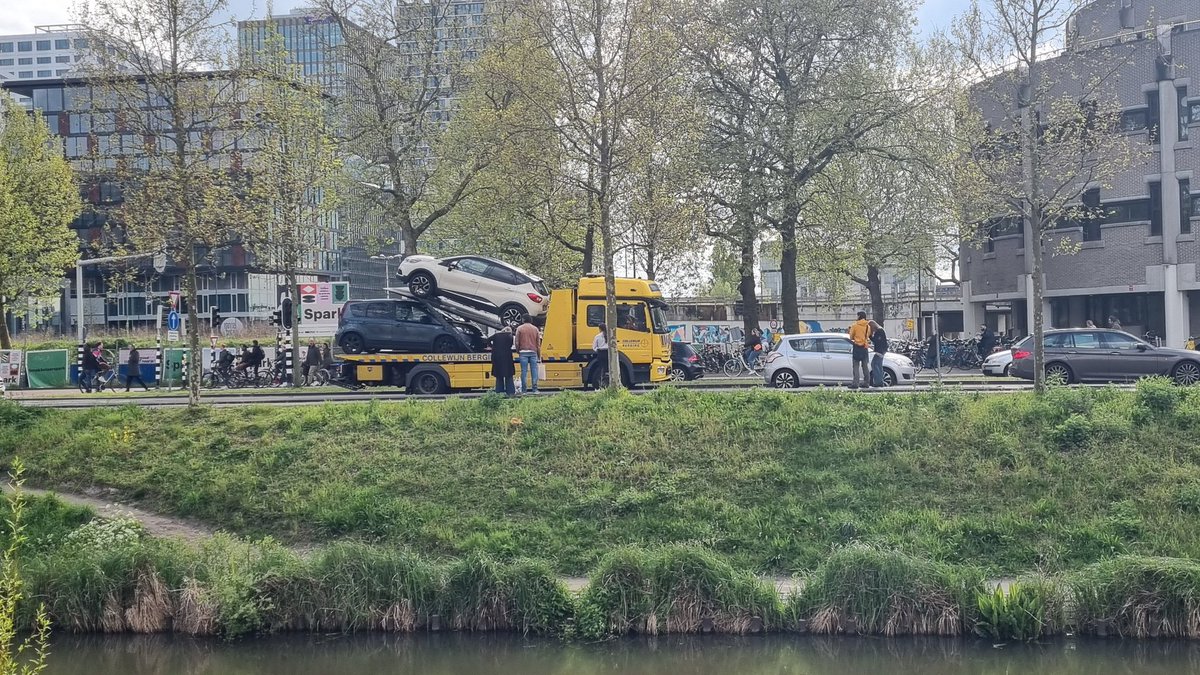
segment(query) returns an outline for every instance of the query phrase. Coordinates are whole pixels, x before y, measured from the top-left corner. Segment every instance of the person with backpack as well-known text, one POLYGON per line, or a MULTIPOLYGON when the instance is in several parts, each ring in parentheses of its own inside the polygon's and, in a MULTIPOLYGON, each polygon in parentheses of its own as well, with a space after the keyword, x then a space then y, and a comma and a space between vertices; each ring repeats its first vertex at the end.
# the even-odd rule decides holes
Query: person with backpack
POLYGON ((857 319, 848 330, 848 336, 853 344, 852 351, 852 374, 853 378, 851 388, 856 389, 860 388, 860 372, 861 376, 862 387, 869 387, 871 381, 868 366, 871 329, 865 312, 860 311, 857 315, 857 319))
POLYGON ((131 348, 127 361, 126 393, 130 391, 131 383, 135 380, 142 386, 145 391, 148 391, 148 387, 141 377, 140 370, 140 353, 136 346, 131 348))

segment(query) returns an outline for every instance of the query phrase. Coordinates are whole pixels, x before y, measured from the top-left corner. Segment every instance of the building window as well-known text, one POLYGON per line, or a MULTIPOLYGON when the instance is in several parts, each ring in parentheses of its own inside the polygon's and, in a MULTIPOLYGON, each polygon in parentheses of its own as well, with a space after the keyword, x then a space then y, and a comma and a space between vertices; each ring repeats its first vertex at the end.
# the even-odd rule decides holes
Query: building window
POLYGON ((18 52, 28 52, 32 51, 32 41, 19 41, 17 44, 17 48, 18 52))
POLYGON ((1116 202, 1104 204, 1103 209, 1102 224, 1145 222, 1151 219, 1151 205, 1150 200, 1132 200, 1128 201, 1116 202))
POLYGON ((1160 134, 1159 102, 1158 91, 1146 93, 1146 104, 1149 139, 1150 143, 1158 143, 1160 134))
POLYGON ((50 64, 52 61, 51 57, 37 57, 37 64, 50 64))
POLYGON ((33 79, 33 71, 20 71, 18 74, 18 78, 23 79, 33 79))
POLYGON ((47 51, 51 49, 52 40, 37 40, 36 47, 37 51, 47 51))
POLYGON ((74 41, 74 49, 78 50, 88 49, 88 40, 85 38, 75 38, 74 41))
POLYGON ((1083 241, 1098 241, 1102 239, 1102 232, 1101 225, 1104 221, 1104 213, 1101 206, 1099 189, 1086 190, 1083 196, 1083 205, 1086 211, 1083 217, 1082 228, 1083 241))
POLYGON ((14 65, 14 60, 11 58, 0 59, 0 66, 10 66, 14 65))
POLYGON ((68 73, 68 69, 59 69, 55 71, 56 75, 56 76, 60 77, 65 75, 68 73))
POLYGON ((30 57, 18 58, 18 65, 32 65, 34 60, 30 57))
POLYGON ((1191 218, 1194 214, 1195 210, 1195 201, 1191 196, 1189 179, 1179 179, 1180 204, 1181 212, 1180 230, 1181 234, 1191 234, 1191 218))
POLYGON ((0 42, 0 53, 12 53, 14 49, 13 42, 0 42))
POLYGON ((1147 129, 1148 125, 1148 111, 1144 108, 1122 111, 1120 122, 1120 130, 1123 132, 1135 132, 1147 129))
POLYGON ((1189 105, 1190 114, 1189 115, 1191 125, 1200 124, 1200 100, 1193 100, 1189 105))
POLYGON ((55 56, 55 62, 62 64, 67 64, 71 63, 71 56, 55 56))
POLYGON ((1188 90, 1186 86, 1177 87, 1177 94, 1179 110, 1179 129, 1178 140, 1183 141, 1188 140, 1189 136, 1190 110, 1187 104, 1188 90))
POLYGON ((70 41, 67 39, 58 39, 54 41, 55 49, 64 50, 70 48, 70 41))
POLYGON ((52 76, 52 70, 39 70, 36 75, 40 78, 47 78, 52 76))
POLYGON ((1151 182, 1149 186, 1150 227, 1149 236, 1162 236, 1162 203, 1161 182, 1151 182))

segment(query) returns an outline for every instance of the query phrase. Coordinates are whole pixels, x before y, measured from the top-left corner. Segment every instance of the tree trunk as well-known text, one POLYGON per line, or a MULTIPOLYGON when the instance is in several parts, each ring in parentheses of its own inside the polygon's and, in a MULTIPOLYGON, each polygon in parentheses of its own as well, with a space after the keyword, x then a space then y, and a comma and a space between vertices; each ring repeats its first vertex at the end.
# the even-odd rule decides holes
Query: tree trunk
POLYGON ((882 326, 883 322, 886 318, 886 307, 883 299, 882 286, 879 267, 868 265, 867 269, 866 286, 869 295, 871 306, 872 318, 882 326))
MULTIPOLYGON (((417 254, 418 236, 416 229, 409 225, 401 225, 401 231, 403 250, 403 255, 408 256, 417 254)), ((385 285, 391 281, 385 280, 385 285)))
MULTIPOLYGON (((760 317, 754 272, 756 260, 755 251, 755 239, 749 223, 745 223, 739 228, 742 235, 739 245, 740 260, 739 271, 739 293, 743 306, 743 328, 746 335, 759 326, 760 317)), ((743 214, 744 219, 752 217, 748 214, 743 214)))
POLYGON ((1034 326, 1032 327, 1034 367, 1034 388, 1036 392, 1042 393, 1046 390, 1045 370, 1043 298, 1044 294, 1043 273, 1043 257, 1041 228, 1034 224, 1032 228, 1036 234, 1031 242, 1032 254, 1033 313, 1034 326))
POLYGON ((797 294, 797 260, 798 254, 796 246, 796 222, 794 217, 785 216, 785 220, 779 230, 781 237, 781 253, 780 257, 781 279, 781 297, 783 328, 784 332, 788 334, 799 333, 798 299, 797 294))
POLYGON ((0 349, 12 349, 12 337, 9 332, 7 316, 8 316, 8 310, 7 303, 5 298, 0 298, 0 349))
POLYGON ((200 388, 203 369, 203 356, 199 342, 198 286, 195 251, 193 246, 190 254, 186 280, 186 291, 188 302, 188 363, 186 367, 188 382, 188 401, 191 406, 198 405, 200 401, 200 388))

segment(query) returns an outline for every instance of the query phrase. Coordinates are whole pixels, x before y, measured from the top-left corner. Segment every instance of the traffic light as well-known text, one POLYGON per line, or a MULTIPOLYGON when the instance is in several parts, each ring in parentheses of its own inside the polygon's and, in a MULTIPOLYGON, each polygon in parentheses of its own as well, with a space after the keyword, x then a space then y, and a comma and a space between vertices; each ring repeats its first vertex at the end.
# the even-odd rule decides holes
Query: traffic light
POLYGON ((211 326, 214 328, 219 328, 222 322, 222 317, 219 310, 217 306, 213 306, 210 308, 211 322, 211 326))
POLYGON ((293 317, 292 312, 292 300, 286 296, 281 302, 280 308, 282 324, 284 327, 290 329, 292 326, 293 317))
POLYGON ((276 310, 272 311, 270 318, 270 325, 274 326, 278 326, 282 325, 281 320, 281 310, 276 310))

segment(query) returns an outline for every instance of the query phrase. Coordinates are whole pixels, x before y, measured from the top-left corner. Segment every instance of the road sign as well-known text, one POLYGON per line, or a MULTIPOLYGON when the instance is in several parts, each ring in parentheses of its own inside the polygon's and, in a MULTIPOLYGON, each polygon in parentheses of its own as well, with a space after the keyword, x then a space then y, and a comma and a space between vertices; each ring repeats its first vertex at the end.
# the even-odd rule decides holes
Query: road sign
POLYGON ((168 299, 169 305, 172 310, 178 310, 180 306, 180 292, 176 291, 170 291, 168 294, 168 299))
POLYGON ((177 330, 167 330, 167 338, 168 342, 178 342, 180 339, 180 332, 177 330))
POLYGON ((331 337, 337 331, 338 319, 341 307, 349 300, 349 282, 311 282, 299 284, 297 296, 300 300, 300 337, 331 337))
POLYGON ((179 332, 181 325, 181 319, 178 311, 172 309, 168 315, 167 326, 169 331, 179 332))

